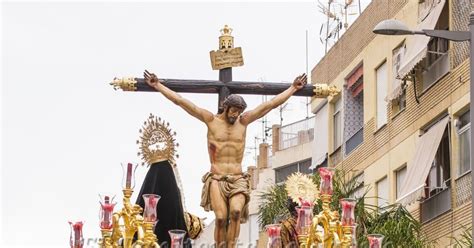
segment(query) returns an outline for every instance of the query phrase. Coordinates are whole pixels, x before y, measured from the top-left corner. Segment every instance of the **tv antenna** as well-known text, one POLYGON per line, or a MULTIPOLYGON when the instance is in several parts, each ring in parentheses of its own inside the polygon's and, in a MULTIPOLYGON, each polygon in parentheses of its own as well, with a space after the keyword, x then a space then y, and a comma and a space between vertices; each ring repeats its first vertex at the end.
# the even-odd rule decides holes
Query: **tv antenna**
POLYGON ((321 43, 325 45, 325 53, 327 53, 329 47, 333 45, 338 40, 340 36, 343 31, 343 27, 346 31, 350 24, 347 16, 356 15, 358 13, 353 11, 354 7, 359 7, 359 14, 361 13, 361 9, 360 0, 355 5, 354 0, 328 0, 327 4, 323 3, 318 0, 318 5, 319 11, 327 17, 327 21, 321 25, 320 32, 320 39, 321 43))

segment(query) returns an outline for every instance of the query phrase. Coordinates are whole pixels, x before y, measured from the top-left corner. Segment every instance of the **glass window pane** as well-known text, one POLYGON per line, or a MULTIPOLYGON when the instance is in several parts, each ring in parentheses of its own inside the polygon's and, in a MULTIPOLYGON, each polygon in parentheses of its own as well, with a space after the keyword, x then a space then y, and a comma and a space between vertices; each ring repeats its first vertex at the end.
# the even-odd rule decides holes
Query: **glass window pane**
POLYGON ((377 204, 379 208, 382 207, 387 206, 389 203, 389 190, 388 179, 386 176, 385 178, 381 180, 376 183, 377 191, 377 204))
POLYGON ((276 183, 278 183, 286 181, 287 177, 293 173, 296 172, 298 172, 298 164, 294 164, 280 168, 275 169, 275 177, 276 183))
POLYGON ((407 170, 407 169, 406 165, 405 167, 401 169, 396 172, 396 195, 397 199, 401 197, 401 188, 404 182, 407 170))
POLYGON ((379 128, 383 125, 387 123, 387 103, 385 99, 387 95, 387 66, 385 61, 378 69, 377 67, 376 76, 376 110, 377 128, 379 128))
POLYGON ((299 163, 299 172, 303 173, 304 174, 312 174, 313 172, 310 168, 312 160, 310 159, 303 161, 299 163))
POLYGON ((341 144, 342 140, 341 129, 342 129, 341 124, 341 114, 342 113, 338 112, 334 115, 334 149, 338 148, 341 144))
POLYGON ((470 170, 470 132, 471 132, 470 128, 463 132, 459 135, 460 147, 460 163, 459 168, 458 175, 461 175, 470 170))
POLYGON ((467 111, 467 112, 460 116, 461 125, 463 128, 466 124, 470 123, 470 111, 467 111))

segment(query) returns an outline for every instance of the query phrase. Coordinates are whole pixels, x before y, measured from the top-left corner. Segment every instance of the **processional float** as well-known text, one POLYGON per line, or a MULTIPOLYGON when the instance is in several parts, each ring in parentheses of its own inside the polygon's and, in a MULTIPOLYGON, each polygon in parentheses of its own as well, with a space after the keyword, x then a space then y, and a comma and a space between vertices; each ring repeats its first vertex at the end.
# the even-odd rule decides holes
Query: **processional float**
MULTIPOLYGON (((138 205, 130 202, 134 186, 134 175, 137 165, 127 163, 123 168, 124 178, 122 183, 123 191, 123 208, 117 212, 112 212, 116 204, 112 195, 101 195, 100 199, 101 213, 101 222, 100 226, 102 234, 101 247, 158 247, 157 238, 153 231, 156 221, 156 208, 160 200, 160 196, 155 194, 143 195, 144 209, 138 205)), ((210 53, 212 68, 219 71, 219 80, 160 79, 160 83, 176 92, 201 93, 214 93, 219 95, 218 102, 218 112, 222 110, 222 102, 231 94, 278 95, 291 85, 286 83, 258 82, 250 82, 232 81, 232 67, 244 65, 241 47, 234 48, 234 39, 231 28, 225 25, 219 38, 219 49, 210 53)), ((162 155, 167 154, 170 162, 174 162, 172 151, 178 144, 165 143, 175 139, 163 139, 163 137, 171 137, 171 130, 160 119, 151 121, 154 117, 148 120, 148 124, 152 123, 160 127, 157 132, 162 131, 161 135, 143 140, 138 142, 141 146, 141 156, 151 165, 155 153, 148 149, 156 140, 168 145, 164 151, 162 147, 155 147, 155 152, 162 155)), ((339 95, 340 91, 337 87, 323 83, 317 83, 303 87, 293 95, 300 96, 320 98, 339 95)), ((110 84, 116 89, 120 89, 124 91, 156 91, 147 84, 144 78, 130 77, 114 78, 110 84)), ((202 219, 185 212, 187 235, 191 238, 196 237, 203 231, 202 219)), ((82 230, 83 222, 70 222, 71 228, 71 247, 82 247, 84 242, 82 236, 82 230)), ((175 244, 182 244, 183 232, 176 230, 170 233, 172 243, 176 238, 175 244)), ((143 128, 143 133, 148 129, 143 128)))
MULTIPOLYGON (((115 248, 119 247, 128 248, 132 247, 155 248, 159 247, 157 236, 154 231, 156 226, 159 221, 158 216, 157 209, 161 196, 156 194, 141 194, 144 204, 144 209, 138 204, 132 204, 130 199, 134 191, 135 183, 135 174, 138 164, 127 163, 122 165, 123 177, 122 176, 123 207, 121 210, 113 212, 116 204, 114 195, 103 194, 99 195, 100 199, 100 216, 99 226, 101 231, 102 237, 99 242, 99 246, 105 248, 115 248)), ((180 145, 175 140, 176 133, 171 131, 168 123, 161 119, 150 114, 149 118, 145 121, 143 127, 139 130, 140 134, 140 139, 136 141, 140 149, 138 155, 142 157, 142 165, 146 164, 157 167, 156 163, 168 162, 172 165, 177 183, 180 187, 180 181, 177 170, 175 160, 179 156, 176 152, 176 147, 180 145)), ((184 216, 184 221, 186 224, 186 230, 174 229, 167 231, 169 235, 171 247, 178 248, 183 246, 185 235, 192 239, 197 238, 202 232, 204 227, 203 220, 185 211, 184 216)), ((84 245, 84 240, 82 232, 83 221, 77 221, 75 222, 69 222, 71 226, 70 245, 73 248, 82 248, 84 245)))
MULTIPOLYGON (((306 175, 299 173, 295 173, 289 176, 285 184, 285 188, 290 198, 300 205, 296 207, 297 215, 296 228, 298 246, 302 248, 319 247, 330 248, 334 247, 347 248, 353 248, 357 247, 357 243, 356 230, 357 226, 354 212, 356 200, 352 198, 346 198, 340 199, 341 210, 341 214, 337 211, 333 211, 330 206, 333 195, 333 184, 334 168, 319 168, 320 182, 319 192, 313 180, 306 175), (316 214, 313 213, 314 205, 319 198, 322 203, 322 210, 316 214)), ((281 238, 280 236, 281 224, 277 223, 265 226, 268 238, 268 248, 282 248, 281 238)), ((369 248, 382 248, 382 244, 384 236, 379 234, 369 234, 367 237, 369 241, 369 248)))

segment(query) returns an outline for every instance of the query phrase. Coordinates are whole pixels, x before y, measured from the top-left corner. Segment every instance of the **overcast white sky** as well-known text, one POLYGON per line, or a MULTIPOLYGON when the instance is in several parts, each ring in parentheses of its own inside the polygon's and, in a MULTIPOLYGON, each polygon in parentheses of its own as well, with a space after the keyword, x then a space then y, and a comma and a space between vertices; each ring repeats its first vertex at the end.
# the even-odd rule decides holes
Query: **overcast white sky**
MULTIPOLYGON (((164 78, 199 79, 218 79, 218 72, 211 69, 208 51, 217 49, 219 31, 226 23, 234 29, 235 45, 243 48, 245 66, 233 69, 233 80, 253 81, 291 82, 296 75, 306 72, 305 30, 309 31, 309 68, 313 67, 324 53, 324 47, 319 40, 319 29, 324 20, 315 1, 284 3, 169 3, 148 1, 139 3, 87 2, 57 3, 53 2, 21 3, 8 2, 2 4, 1 89, 1 216, 0 245, 4 246, 66 247, 69 241, 68 219, 85 220, 84 235, 86 239, 101 236, 98 224, 98 192, 113 192, 121 199, 121 162, 138 162, 136 141, 141 123, 152 113, 166 119, 177 133, 180 157, 178 164, 183 183, 187 209, 194 214, 213 218, 213 213, 205 213, 199 205, 202 184, 200 178, 209 169, 205 126, 157 93, 135 93, 114 91, 108 84, 114 77, 131 76, 141 77, 145 68, 164 78)), ((284 112, 284 125, 306 117, 305 98, 294 97, 290 100, 289 111, 284 112)), ((198 105, 216 112, 217 95, 182 94, 198 105)), ((256 122, 247 132, 247 147, 254 147, 254 136, 261 137, 262 124, 256 122)), ((261 102, 261 96, 244 96, 251 109, 261 102)), ((244 159, 244 167, 254 164, 254 152, 250 148, 244 159)), ((139 167, 135 198, 147 168, 139 167)), ((275 111, 269 113, 269 125, 279 123, 279 113, 275 111)))

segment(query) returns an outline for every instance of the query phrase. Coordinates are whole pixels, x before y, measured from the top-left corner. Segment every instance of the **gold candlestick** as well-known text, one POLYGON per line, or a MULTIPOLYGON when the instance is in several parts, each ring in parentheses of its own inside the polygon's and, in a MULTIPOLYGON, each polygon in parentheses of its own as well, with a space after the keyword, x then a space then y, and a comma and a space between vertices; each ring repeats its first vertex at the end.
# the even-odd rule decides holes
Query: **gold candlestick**
POLYGON ((155 234, 154 233, 154 229, 155 223, 149 222, 144 222, 144 231, 145 229, 144 237, 143 242, 144 240, 144 247, 154 247, 159 248, 159 246, 157 242, 157 238, 155 234))
POLYGON ((113 248, 113 242, 111 238, 112 236, 112 230, 108 229, 101 229, 102 238, 100 242, 99 241, 99 246, 102 248, 113 248))
POLYGON ((154 223, 144 222, 142 215, 143 209, 138 205, 129 203, 134 190, 127 188, 123 189, 123 190, 123 207, 120 211, 113 214, 113 229, 111 237, 112 247, 134 248, 143 247, 153 247, 158 248, 157 238, 153 230, 154 223), (123 243, 119 247, 119 240, 123 238, 123 243), (133 243, 134 235, 137 234, 137 240, 133 243), (121 219, 123 224, 119 224, 121 219))

